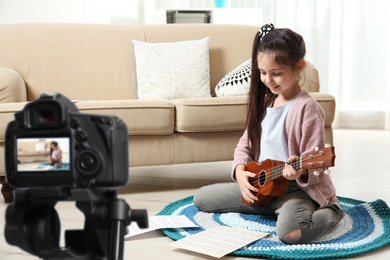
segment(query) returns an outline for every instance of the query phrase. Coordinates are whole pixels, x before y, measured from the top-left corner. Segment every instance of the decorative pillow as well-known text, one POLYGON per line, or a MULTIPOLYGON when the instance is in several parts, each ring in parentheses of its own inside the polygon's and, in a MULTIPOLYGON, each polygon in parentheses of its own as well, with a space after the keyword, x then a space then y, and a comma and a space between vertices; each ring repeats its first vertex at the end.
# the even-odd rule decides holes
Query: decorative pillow
POLYGON ((246 95, 249 93, 251 77, 251 58, 234 69, 221 79, 215 88, 215 93, 217 97, 224 96, 229 96, 246 95))
POLYGON ((132 40, 134 50, 136 66, 137 90, 137 95, 138 99, 163 99, 192 98, 211 97, 210 92, 210 75, 209 52, 209 37, 199 40, 162 43, 150 43, 134 40, 132 40))

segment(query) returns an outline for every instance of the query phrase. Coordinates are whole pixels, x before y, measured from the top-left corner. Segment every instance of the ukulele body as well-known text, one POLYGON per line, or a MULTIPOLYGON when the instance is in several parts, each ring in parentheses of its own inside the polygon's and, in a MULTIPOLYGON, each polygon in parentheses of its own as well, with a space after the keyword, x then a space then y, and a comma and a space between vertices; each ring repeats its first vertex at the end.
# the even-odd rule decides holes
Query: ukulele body
MULTIPOLYGON (((256 174, 256 177, 249 179, 250 183, 259 190, 257 193, 251 192, 259 199, 254 203, 247 202, 243 197, 242 199, 245 205, 256 205, 266 207, 274 197, 281 197, 287 192, 288 180, 283 177, 284 162, 268 159, 260 164, 256 162, 252 161, 247 164, 245 170, 256 174)), ((326 143, 325 148, 321 149, 316 148, 314 152, 306 154, 305 156, 297 159, 290 163, 295 170, 301 169, 316 170, 312 173, 317 176, 321 173, 315 169, 326 169, 323 174, 330 174, 330 171, 326 168, 335 166, 335 148, 326 143)))
POLYGON ((271 169, 276 166, 283 164, 285 164, 285 162, 268 159, 263 162, 259 164, 253 161, 249 162, 246 166, 246 170, 256 174, 257 176, 249 179, 250 183, 260 191, 256 192, 252 192, 257 198, 258 196, 258 201, 251 203, 243 199, 244 204, 248 206, 251 205, 255 205, 263 207, 266 207, 274 197, 282 197, 286 193, 288 184, 288 180, 283 177, 280 177, 273 180, 271 178, 271 169))

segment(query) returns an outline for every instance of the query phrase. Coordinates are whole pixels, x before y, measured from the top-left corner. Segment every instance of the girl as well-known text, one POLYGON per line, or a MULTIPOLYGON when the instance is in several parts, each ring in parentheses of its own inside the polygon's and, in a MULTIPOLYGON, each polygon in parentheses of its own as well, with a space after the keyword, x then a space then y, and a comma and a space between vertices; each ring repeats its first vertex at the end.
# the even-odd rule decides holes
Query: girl
POLYGON ((55 168, 60 168, 63 166, 62 161, 62 150, 60 150, 57 142, 56 141, 52 141, 50 145, 50 149, 49 162, 52 166, 53 164, 55 168))
POLYGON ((235 150, 232 171, 232 179, 237 182, 217 184, 206 186, 197 191, 194 197, 194 205, 202 211, 211 212, 234 212, 250 214, 273 214, 277 215, 276 230, 277 236, 284 242, 289 244, 306 243, 314 240, 335 226, 343 218, 343 213, 335 194, 335 188, 329 175, 323 173, 325 169, 318 169, 319 173, 314 174, 314 170, 296 170, 290 165, 286 163, 283 170, 283 177, 288 180, 287 192, 280 198, 275 197, 265 208, 254 204, 259 199, 251 192, 258 192, 257 188, 251 185, 249 178, 256 177, 256 174, 245 170, 245 165, 251 161, 261 162, 267 159, 291 162, 299 157, 314 151, 315 147, 324 148, 324 112, 317 102, 304 90, 299 86, 299 76, 305 66, 304 56, 306 52, 303 38, 298 34, 288 29, 275 29, 271 23, 262 27, 254 40, 252 55, 252 73, 246 129, 235 150), (251 205, 247 206, 243 202, 243 198, 251 205))

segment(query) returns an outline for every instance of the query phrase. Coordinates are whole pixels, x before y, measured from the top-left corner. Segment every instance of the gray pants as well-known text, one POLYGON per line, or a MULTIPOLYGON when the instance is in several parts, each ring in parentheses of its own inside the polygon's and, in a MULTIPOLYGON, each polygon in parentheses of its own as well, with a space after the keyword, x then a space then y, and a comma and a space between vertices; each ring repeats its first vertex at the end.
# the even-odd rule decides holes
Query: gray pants
POLYGON ((194 197, 194 205, 200 210, 206 212, 221 213, 234 212, 247 214, 268 215, 277 215, 276 230, 277 236, 283 241, 284 234, 299 229, 303 233, 297 243, 309 243, 322 235, 334 227, 342 218, 344 213, 340 206, 337 202, 332 201, 324 208, 318 209, 318 204, 299 188, 295 181, 289 181, 289 185, 286 194, 280 198, 274 198, 267 207, 261 207, 253 205, 247 207, 243 202, 241 196, 241 192, 237 183, 233 182, 229 183, 223 183, 210 185, 203 187, 197 191, 194 197))

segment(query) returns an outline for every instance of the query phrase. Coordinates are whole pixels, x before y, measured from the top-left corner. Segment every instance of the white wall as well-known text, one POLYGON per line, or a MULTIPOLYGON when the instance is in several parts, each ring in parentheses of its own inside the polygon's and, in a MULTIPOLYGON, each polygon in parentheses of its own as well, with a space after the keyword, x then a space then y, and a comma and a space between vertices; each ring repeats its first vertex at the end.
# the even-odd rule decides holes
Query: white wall
MULTIPOLYGON (((39 22, 46 23, 50 22, 59 23, 97 23, 110 24, 149 24, 153 23, 154 10, 165 8, 215 8, 214 0, 0 0, 0 24, 15 23, 28 23, 39 22)), ((262 0, 231 0, 230 6, 243 8, 248 7, 259 7, 262 0)))
POLYGON ((0 24, 11 23, 23 23, 40 22, 45 23, 49 22, 60 23, 110 23, 110 13, 108 9, 108 1, 104 0, 22 0, 0 0, 0 24))
POLYGON ((15 23, 32 23, 36 22, 49 23, 90 23, 111 24, 143 24, 153 22, 153 15, 155 8, 155 0, 0 0, 0 24, 15 23), (146 19, 152 19, 147 22, 146 19))
POLYGON ((51 22, 56 23, 99 23, 108 24, 112 23, 117 24, 141 24, 145 23, 145 7, 146 5, 153 14, 154 10, 154 0, 67 0, 0 0, 0 24, 13 23, 31 23, 38 22, 47 23, 51 22))

